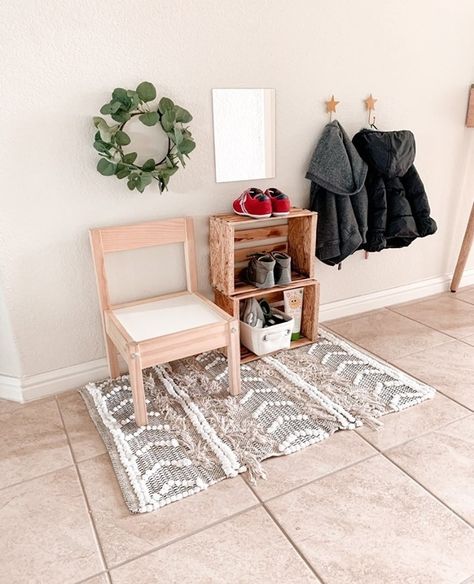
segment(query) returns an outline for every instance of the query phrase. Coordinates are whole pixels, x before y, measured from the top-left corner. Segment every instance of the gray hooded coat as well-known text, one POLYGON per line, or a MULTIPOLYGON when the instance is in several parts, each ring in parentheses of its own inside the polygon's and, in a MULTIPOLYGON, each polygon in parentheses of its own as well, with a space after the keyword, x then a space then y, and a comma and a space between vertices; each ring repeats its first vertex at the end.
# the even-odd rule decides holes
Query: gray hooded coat
POLYGON ((337 265, 354 252, 365 245, 367 228, 368 202, 365 181, 367 173, 367 166, 360 156, 346 133, 337 120, 326 125, 312 157, 306 177, 311 180, 310 209, 318 212, 316 256, 323 262, 329 265, 337 265))

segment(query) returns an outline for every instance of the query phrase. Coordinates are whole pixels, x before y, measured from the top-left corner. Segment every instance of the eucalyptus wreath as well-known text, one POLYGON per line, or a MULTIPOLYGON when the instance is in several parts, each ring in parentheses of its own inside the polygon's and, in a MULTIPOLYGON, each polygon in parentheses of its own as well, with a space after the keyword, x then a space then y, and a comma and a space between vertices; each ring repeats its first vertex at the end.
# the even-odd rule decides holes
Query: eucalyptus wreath
POLYGON ((184 167, 185 161, 196 145, 186 124, 192 120, 192 115, 185 109, 175 104, 168 97, 161 97, 157 107, 149 104, 156 99, 157 93, 154 85, 146 81, 139 84, 135 91, 121 88, 113 89, 111 100, 100 108, 101 114, 110 116, 117 124, 109 125, 103 117, 93 117, 95 129, 94 147, 101 157, 97 165, 97 171, 104 176, 115 176, 119 179, 127 178, 127 185, 130 190, 137 189, 141 194, 154 179, 158 181, 160 192, 166 189, 171 176, 177 172, 180 164, 184 167), (131 139, 124 129, 128 121, 136 116, 146 126, 154 126, 159 123, 168 138, 168 152, 160 161, 150 158, 141 165, 136 164, 137 152, 124 152, 123 148, 131 143, 131 139))

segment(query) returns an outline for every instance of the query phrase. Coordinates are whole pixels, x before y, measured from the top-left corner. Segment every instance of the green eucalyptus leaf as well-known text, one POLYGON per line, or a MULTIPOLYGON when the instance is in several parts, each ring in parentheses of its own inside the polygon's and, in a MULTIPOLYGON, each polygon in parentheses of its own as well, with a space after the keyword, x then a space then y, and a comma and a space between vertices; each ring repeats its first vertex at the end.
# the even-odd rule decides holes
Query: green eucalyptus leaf
POLYGON ((140 174, 134 172, 129 175, 127 185, 130 190, 132 190, 137 187, 140 183, 140 174))
POLYGON ((120 162, 117 166, 116 171, 116 175, 118 179, 122 179, 130 175, 131 173, 130 169, 125 165, 121 163, 120 162))
POLYGON ((152 173, 142 173, 139 178, 139 179, 136 184, 136 186, 137 190, 141 193, 143 193, 146 187, 147 186, 152 183, 153 178, 151 174, 152 173))
POLYGON ((185 162, 183 154, 176 148, 175 154, 176 156, 179 160, 182 166, 185 167, 185 162))
POLYGON ((158 108, 161 113, 165 113, 165 112, 174 108, 174 102, 170 99, 166 97, 164 97, 160 99, 159 103, 158 108))
POLYGON ((175 127, 174 129, 174 133, 173 138, 172 138, 176 145, 178 145, 182 143, 184 138, 183 133, 178 129, 180 128, 175 127))
POLYGON ((118 102, 120 103, 128 109, 131 103, 131 99, 130 98, 127 94, 126 90, 122 88, 115 88, 112 94, 112 101, 118 102))
POLYGON ((142 166, 142 170, 147 172, 155 169, 156 163, 154 159, 152 158, 150 159, 148 159, 142 166))
POLYGON ((162 169, 160 172, 160 176, 163 177, 168 177, 168 178, 174 174, 178 171, 178 167, 174 167, 170 168, 162 169))
POLYGON ((112 137, 115 131, 115 127, 110 127, 104 119, 100 117, 93 117, 94 124, 98 130, 101 140, 107 143, 110 143, 112 137))
POLYGON ((142 101, 147 102, 151 101, 155 99, 157 94, 154 85, 149 82, 144 81, 138 85, 136 91, 139 97, 142 101))
POLYGON ((131 119, 131 114, 126 111, 122 110, 118 110, 118 111, 112 114, 111 117, 116 121, 120 123, 124 123, 131 119))
POLYGON ((130 109, 135 109, 138 105, 140 100, 137 92, 132 90, 127 90, 127 95, 130 99, 131 100, 131 104, 130 109))
POLYGON ((101 123, 105 123, 106 125, 106 121, 102 118, 98 116, 94 116, 96 117, 93 117, 93 122, 95 127, 98 128, 101 123))
POLYGON ((101 113, 105 115, 110 115, 117 112, 121 107, 121 103, 117 101, 112 101, 102 106, 100 110, 101 113))
POLYGON ((127 164, 133 164, 135 161, 137 157, 137 153, 135 152, 131 152, 126 154, 123 156, 123 162, 127 164))
POLYGON ((115 133, 115 137, 117 144, 122 146, 130 144, 131 140, 129 136, 123 131, 119 130, 115 133))
POLYGON ((104 158, 100 159, 97 165, 97 169, 99 173, 105 176, 110 176, 114 174, 115 174, 116 166, 115 164, 111 162, 104 158))
POLYGON ((164 176, 166 177, 162 177, 160 181, 160 191, 162 192, 165 190, 167 190, 167 186, 169 182, 170 177, 164 176))
POLYGON ((152 111, 154 112, 148 112, 140 115, 139 118, 142 123, 147 126, 154 126, 158 121, 158 115, 156 111, 152 111))
POLYGON ((177 147, 180 153, 188 155, 194 149, 196 145, 194 141, 189 139, 184 139, 177 147))
POLYGON ((113 146, 110 144, 105 143, 101 140, 95 140, 93 144, 94 148, 99 152, 105 153, 109 153, 109 149, 113 146))
POLYGON ((165 132, 171 132, 173 129, 175 121, 175 114, 174 110, 170 109, 169 109, 167 110, 166 110, 161 119, 161 124, 165 132))
POLYGON ((143 172, 140 179, 141 184, 146 187, 147 186, 152 183, 153 177, 151 173, 147 172, 143 172))
POLYGON ((179 122, 186 123, 190 122, 193 118, 189 111, 179 106, 175 106, 174 108, 176 116, 176 121, 179 122))

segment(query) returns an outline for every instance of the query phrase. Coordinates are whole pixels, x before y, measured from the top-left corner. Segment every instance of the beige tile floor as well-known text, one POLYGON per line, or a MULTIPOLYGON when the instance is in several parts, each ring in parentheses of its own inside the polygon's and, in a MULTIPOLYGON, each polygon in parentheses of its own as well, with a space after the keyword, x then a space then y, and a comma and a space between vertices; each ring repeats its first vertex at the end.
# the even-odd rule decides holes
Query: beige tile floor
POLYGON ((474 581, 474 287, 464 289, 456 296, 444 294, 326 324, 333 330, 439 389, 436 398, 402 413, 384 417, 384 427, 378 433, 366 428, 353 432, 340 432, 326 441, 291 456, 273 459, 265 463, 268 479, 252 486, 242 477, 220 483, 205 492, 150 514, 131 516, 126 509, 105 449, 76 392, 22 406, 0 401, 0 583, 89 584, 161 583, 286 584, 314 583, 341 584, 466 584, 474 581))

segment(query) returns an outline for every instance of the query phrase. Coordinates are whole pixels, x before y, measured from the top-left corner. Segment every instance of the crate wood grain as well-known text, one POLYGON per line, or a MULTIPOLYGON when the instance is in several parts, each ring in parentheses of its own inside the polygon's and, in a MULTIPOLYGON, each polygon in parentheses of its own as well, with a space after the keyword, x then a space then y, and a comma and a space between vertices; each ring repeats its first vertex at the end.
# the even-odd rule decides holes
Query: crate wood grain
POLYGON ((247 264, 250 254, 277 251, 286 251, 292 258, 293 280, 298 281, 315 278, 315 251, 317 214, 305 209, 292 208, 287 218, 278 217, 264 220, 248 218, 236 215, 218 215, 210 217, 210 267, 212 287, 228 295, 239 294, 250 291, 256 287, 242 281, 241 274, 247 264))

